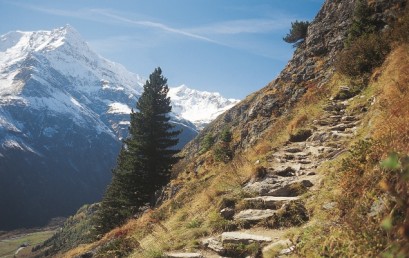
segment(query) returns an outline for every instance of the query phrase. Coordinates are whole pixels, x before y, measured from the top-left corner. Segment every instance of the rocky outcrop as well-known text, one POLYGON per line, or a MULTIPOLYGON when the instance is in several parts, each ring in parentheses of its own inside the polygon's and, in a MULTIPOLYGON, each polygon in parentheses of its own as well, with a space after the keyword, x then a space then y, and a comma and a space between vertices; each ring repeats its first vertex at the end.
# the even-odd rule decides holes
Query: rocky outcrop
MULTIPOLYGON (((261 90, 250 95, 244 100, 219 117, 200 133, 198 137, 187 145, 184 153, 188 161, 196 155, 200 148, 200 142, 206 134, 219 135, 221 130, 227 127, 237 131, 238 138, 232 147, 236 152, 249 147, 259 140, 267 129, 274 125, 277 117, 287 114, 300 97, 311 87, 322 87, 330 79, 334 72, 333 65, 337 55, 344 47, 344 43, 348 35, 349 28, 352 22, 356 0, 327 0, 315 18, 310 24, 305 41, 296 49, 292 58, 278 77, 261 90)), ((405 4, 406 0, 379 0, 370 2, 374 13, 373 18, 378 21, 378 29, 381 30, 394 21, 405 4)))

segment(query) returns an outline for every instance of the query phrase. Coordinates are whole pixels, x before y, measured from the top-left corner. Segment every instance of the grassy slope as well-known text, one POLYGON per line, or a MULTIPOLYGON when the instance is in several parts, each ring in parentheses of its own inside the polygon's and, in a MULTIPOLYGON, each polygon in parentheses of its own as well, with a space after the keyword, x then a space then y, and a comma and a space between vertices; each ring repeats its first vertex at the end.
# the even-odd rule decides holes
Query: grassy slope
MULTIPOLYGON (((393 255, 407 247, 408 240, 401 216, 392 222, 392 227, 382 228, 381 225, 391 212, 403 207, 397 207, 391 192, 395 188, 400 191, 408 188, 407 182, 403 182, 380 167, 380 163, 391 150, 409 154, 409 46, 405 44, 395 46, 384 64, 373 72, 366 88, 352 102, 349 108, 357 112, 363 108, 368 108, 368 112, 363 114, 363 125, 349 144, 353 154, 345 153, 322 165, 317 171, 324 176, 320 190, 312 196, 304 196, 311 216, 310 222, 303 227, 289 229, 285 234, 300 243, 294 255, 311 257, 322 256, 342 256, 371 257, 383 253, 393 255), (369 215, 380 199, 386 202, 374 215, 369 215), (337 202, 333 209, 323 209, 324 204, 337 202), (359 141, 372 138, 370 145, 359 141)), ((218 212, 226 201, 233 201, 247 194, 241 190, 241 185, 253 176, 257 159, 260 165, 266 164, 265 157, 287 140, 290 133, 311 125, 312 121, 320 116, 323 104, 336 93, 339 86, 360 83, 336 74, 329 83, 321 88, 311 87, 290 113, 279 118, 265 135, 264 140, 235 157, 232 161, 226 164, 215 162, 211 151, 203 154, 197 159, 204 160, 204 164, 200 168, 196 176, 188 168, 171 183, 184 185, 176 196, 158 208, 148 212, 137 220, 131 220, 125 225, 112 231, 99 241, 70 250, 65 256, 70 257, 92 250, 100 249, 98 257, 128 254, 132 257, 160 257, 167 250, 197 250, 203 237, 241 226, 221 218, 218 212)), ((275 257, 272 252, 269 257, 275 257)))

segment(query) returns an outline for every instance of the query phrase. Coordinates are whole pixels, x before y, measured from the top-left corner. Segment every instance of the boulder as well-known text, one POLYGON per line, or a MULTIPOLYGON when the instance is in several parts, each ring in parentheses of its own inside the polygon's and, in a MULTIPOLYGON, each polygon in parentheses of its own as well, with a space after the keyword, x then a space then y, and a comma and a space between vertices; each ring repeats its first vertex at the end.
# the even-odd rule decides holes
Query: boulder
POLYGON ((270 218, 274 216, 277 212, 277 210, 265 209, 248 209, 246 210, 240 211, 240 212, 234 215, 234 219, 238 221, 253 223, 256 223, 261 221, 262 220, 270 218))

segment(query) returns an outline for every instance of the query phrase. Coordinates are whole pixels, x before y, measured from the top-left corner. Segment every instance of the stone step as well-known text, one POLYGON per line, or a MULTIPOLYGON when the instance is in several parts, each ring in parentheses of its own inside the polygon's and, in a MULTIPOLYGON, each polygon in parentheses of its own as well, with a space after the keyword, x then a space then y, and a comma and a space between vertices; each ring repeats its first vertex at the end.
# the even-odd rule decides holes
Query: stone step
POLYGON ((345 115, 347 116, 343 116, 341 119, 341 121, 346 122, 356 121, 359 119, 355 116, 351 116, 345 115))
POLYGON ((303 151, 303 149, 299 147, 294 147, 295 146, 291 147, 288 147, 284 149, 285 152, 292 153, 299 153, 303 151))
POLYGON ((252 223, 256 223, 269 218, 273 217, 277 212, 277 210, 267 209, 245 209, 247 210, 243 210, 238 213, 234 215, 234 220, 244 222, 252 223))
POLYGON ((202 240, 202 244, 204 247, 209 249, 221 255, 224 255, 226 251, 226 249, 224 248, 222 243, 220 237, 212 237, 202 240))
POLYGON ((294 181, 287 184, 276 189, 273 189, 264 195, 270 196, 287 197, 295 197, 303 194, 308 191, 308 188, 313 186, 314 185, 310 180, 305 179, 298 181, 294 181))
POLYGON ((222 244, 242 244, 247 245, 253 243, 267 243, 272 242, 272 238, 264 236, 246 233, 240 232, 223 232, 221 236, 222 244))
POLYGON ((281 247, 282 249, 280 250, 283 250, 292 246, 293 246, 293 243, 288 239, 283 239, 274 242, 264 247, 262 250, 263 253, 266 253, 273 249, 279 248, 281 247))
POLYGON ((246 207, 250 208, 267 209, 276 209, 274 210, 281 208, 284 203, 287 203, 293 201, 299 200, 299 197, 286 197, 266 196, 258 196, 260 197, 247 198, 243 199, 244 202, 246 207))
POLYGON ((170 258, 204 258, 204 256, 200 253, 167 253, 166 252, 165 257, 170 258))

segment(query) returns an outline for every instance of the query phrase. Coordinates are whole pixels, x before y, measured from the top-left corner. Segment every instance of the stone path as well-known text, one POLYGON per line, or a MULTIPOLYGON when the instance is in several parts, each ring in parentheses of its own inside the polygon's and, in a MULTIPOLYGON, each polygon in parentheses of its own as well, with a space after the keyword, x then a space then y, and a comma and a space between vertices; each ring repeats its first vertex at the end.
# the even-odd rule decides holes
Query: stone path
POLYGON ((291 226, 299 226, 308 221, 308 213, 304 207, 301 195, 318 187, 320 176, 316 174, 316 169, 323 162, 334 158, 344 152, 344 142, 353 136, 360 122, 358 117, 346 114, 345 110, 348 105, 348 101, 332 100, 324 107, 325 113, 319 120, 314 121, 314 127, 310 136, 306 139, 290 142, 279 148, 271 155, 267 157, 269 166, 262 178, 253 179, 244 186, 244 190, 256 196, 252 198, 246 198, 242 200, 241 210, 237 210, 237 207, 231 209, 232 214, 225 218, 234 220, 245 229, 233 232, 224 232, 220 235, 204 239, 202 243, 205 252, 213 252, 216 256, 212 255, 203 257, 261 257, 261 249, 275 248, 279 245, 284 246, 279 255, 290 254, 295 248, 289 240, 277 238, 277 230, 282 231, 291 226), (249 233, 250 228, 268 225, 266 231, 268 236, 249 233), (246 245, 256 244, 259 248, 258 254, 248 255, 244 250, 246 245), (242 253, 232 253, 235 249, 240 249, 242 253), (271 234, 268 234, 269 229, 271 234))

